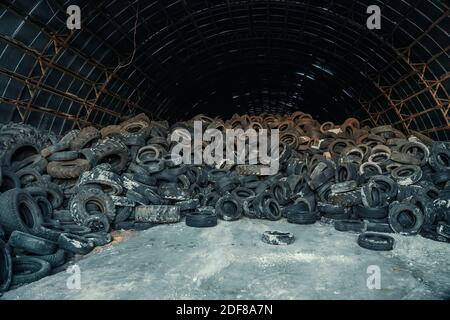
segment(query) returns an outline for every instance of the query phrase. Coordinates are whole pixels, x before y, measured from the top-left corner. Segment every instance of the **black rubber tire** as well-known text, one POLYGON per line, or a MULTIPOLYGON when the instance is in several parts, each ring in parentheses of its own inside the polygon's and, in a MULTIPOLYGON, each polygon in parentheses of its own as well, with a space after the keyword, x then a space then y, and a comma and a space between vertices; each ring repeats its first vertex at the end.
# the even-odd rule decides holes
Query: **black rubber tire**
POLYGON ((101 137, 101 133, 100 132, 97 128, 91 126, 81 129, 80 131, 76 136, 70 143, 70 149, 75 151, 79 151, 84 148, 88 146, 88 145, 101 137))
POLYGON ((346 214, 346 210, 344 207, 327 203, 322 202, 318 202, 317 205, 317 209, 320 213, 334 215, 334 214, 339 215, 346 214))
POLYGON ((90 202, 96 204, 100 212, 108 217, 109 221, 113 221, 116 213, 115 206, 113 201, 111 197, 100 190, 91 188, 84 188, 77 193, 73 195, 70 201, 70 211, 72 215, 74 222, 80 225, 84 225, 85 222, 90 215, 86 208, 86 204, 90 202))
POLYGON ((0 214, 0 223, 6 232, 10 233, 16 230, 31 234, 37 234, 41 227, 43 220, 44 220, 41 214, 41 210, 29 193, 21 189, 12 189, 0 195, 0 206, 2 209, 2 214, 0 214))
POLYGON ((316 223, 318 217, 317 213, 301 212, 302 213, 289 212, 287 215, 287 221, 290 223, 295 224, 306 225, 310 225, 316 223))
POLYGON ((65 263, 65 251, 61 249, 58 249, 54 254, 37 256, 36 257, 47 262, 51 265, 52 268, 55 268, 61 266, 65 263))
POLYGON ((437 143, 432 146, 430 155, 429 159, 429 163, 433 169, 437 172, 445 171, 449 171, 450 169, 450 150, 446 144, 444 143, 437 143))
POLYGON ((375 182, 370 180, 361 188, 361 197, 362 203, 365 207, 369 208, 384 207, 388 202, 388 194, 383 191, 382 187, 375 182))
POLYGON ((105 232, 105 233, 109 232, 110 228, 110 223, 106 215, 100 213, 98 214, 93 214, 88 217, 85 221, 84 225, 90 229, 93 233, 100 232, 105 232))
POLYGON ((213 227, 217 225, 217 216, 215 213, 211 212, 203 211, 205 212, 200 212, 190 213, 186 215, 186 219, 185 221, 186 225, 190 227, 203 228, 213 227))
POLYGON ((33 169, 28 169, 26 168, 16 172, 16 174, 20 181, 22 187, 25 187, 30 184, 39 182, 43 179, 41 175, 37 170, 33 169))
POLYGON ((105 232, 97 232, 95 233, 90 233, 83 236, 86 238, 92 240, 92 241, 96 247, 101 246, 103 246, 112 242, 112 237, 109 233, 105 232))
POLYGON ((72 161, 78 159, 79 155, 80 154, 76 151, 60 151, 62 152, 57 152, 53 154, 46 159, 49 161, 72 161))
POLYGON ((443 184, 450 180, 450 171, 449 169, 445 169, 445 170, 440 171, 430 174, 430 177, 434 184, 437 185, 443 184))
POLYGON ((10 286, 12 278, 12 260, 9 247, 0 239, 0 293, 8 290, 10 286))
POLYGON ((113 228, 116 230, 129 230, 133 229, 134 225, 134 221, 127 220, 127 221, 120 222, 114 223, 113 228))
POLYGON ((362 198, 361 191, 362 190, 358 189, 356 190, 343 193, 332 194, 330 195, 330 199, 333 204, 338 205, 345 207, 349 207, 361 204, 362 202, 362 198))
POLYGON ((354 180, 349 180, 351 181, 346 181, 338 183, 333 184, 331 187, 331 192, 335 194, 342 193, 350 192, 356 190, 358 185, 356 181, 354 180))
POLYGON ((44 219, 44 220, 48 220, 52 218, 53 214, 53 207, 49 200, 45 197, 41 196, 36 196, 38 197, 34 197, 35 200, 41 210, 41 213, 44 219))
POLYGON ((263 213, 264 211, 264 217, 269 220, 274 221, 280 220, 282 217, 282 211, 280 206, 276 200, 274 199, 269 199, 264 202, 263 213))
POLYGON ((343 232, 355 232, 357 233, 364 232, 366 228, 366 224, 362 221, 358 220, 337 220, 334 222, 334 226, 335 230, 343 232))
POLYGON ((51 266, 49 262, 43 260, 36 257, 26 256, 21 256, 23 257, 13 258, 12 263, 13 275, 11 285, 14 286, 18 286, 34 282, 39 280, 49 275, 51 271, 51 266))
POLYGON ((58 240, 58 244, 60 248, 66 251, 71 252, 75 254, 79 254, 83 255, 87 254, 93 250, 94 246, 93 241, 77 235, 65 233, 62 233, 58 240))
POLYGON ((55 210, 52 215, 53 219, 58 221, 61 223, 74 223, 72 214, 71 214, 70 210, 55 210))
POLYGON ((141 205, 149 205, 150 203, 147 197, 144 195, 134 190, 128 190, 126 193, 126 197, 131 201, 132 201, 141 205))
POLYGON ((216 190, 222 195, 226 194, 224 193, 230 192, 238 187, 239 187, 239 181, 237 178, 233 177, 227 177, 229 176, 218 179, 215 184, 215 186, 216 190))
POLYGON ((170 200, 179 201, 188 200, 192 197, 188 189, 177 186, 179 185, 173 184, 163 184, 165 185, 160 185, 158 189, 158 193, 161 197, 162 198, 166 200, 170 200))
POLYGON ((292 244, 295 240, 295 238, 293 234, 285 232, 271 231, 268 231, 264 232, 261 238, 262 242, 272 245, 288 245, 292 244))
POLYGON ((169 223, 176 223, 180 221, 181 217, 180 211, 179 207, 172 205, 140 205, 135 208, 134 219, 138 222, 158 224, 169 223))
POLYGON ((381 223, 367 222, 367 230, 368 232, 385 233, 394 233, 389 223, 381 223))
POLYGON ((271 186, 271 187, 270 191, 273 197, 279 204, 283 206, 288 204, 289 203, 291 199, 292 193, 289 183, 285 180, 280 180, 271 186))
POLYGON ((392 237, 386 235, 374 233, 363 233, 358 236, 357 242, 360 247, 371 250, 378 251, 389 251, 393 250, 394 245, 395 241, 392 237))
POLYGON ((391 172, 392 177, 396 180, 398 184, 403 186, 415 184, 416 183, 422 179, 423 173, 420 167, 419 166, 411 165, 404 165, 406 166, 402 166, 395 169, 391 172))
POLYGON ((67 225, 63 225, 61 228, 63 231, 63 233, 67 233, 75 235, 82 236, 86 234, 91 233, 92 231, 89 227, 85 226, 81 226, 76 224, 65 224, 67 225))
POLYGON ((215 206, 220 198, 220 196, 217 192, 213 191, 214 192, 209 192, 204 199, 204 201, 200 204, 203 206, 215 206))
POLYGON ((389 223, 393 231, 402 235, 409 235, 407 236, 418 234, 423 225, 424 221, 424 217, 422 213, 417 207, 411 204, 407 203, 394 203, 390 205, 389 212, 389 223))
POLYGON ((58 209, 62 205, 64 200, 64 196, 63 192, 60 187, 56 184, 51 182, 46 182, 42 181, 40 182, 31 184, 25 189, 33 195, 37 194, 45 196, 51 202, 53 209, 58 209))
MULTIPOLYGON (((349 181, 353 181, 358 179, 358 169, 356 164, 354 163, 349 162, 345 162, 338 165, 337 164, 335 175, 335 180, 337 183, 341 183, 349 181)), ((350 191, 352 190, 348 190, 346 191, 350 191)))
POLYGON ((175 205, 179 207, 180 209, 180 211, 185 211, 194 210, 200 207, 200 201, 197 199, 189 199, 191 200, 187 200, 178 202, 177 201, 175 205))
POLYGON ((239 220, 242 216, 243 210, 242 205, 234 197, 230 196, 222 196, 217 202, 215 206, 215 211, 218 217, 223 220, 228 221, 232 221, 239 220))
POLYGON ((239 201, 244 201, 249 199, 255 197, 255 193, 253 190, 246 187, 239 187, 235 189, 234 189, 231 194, 239 201))
POLYGON ((111 169, 115 172, 120 172, 126 167, 128 160, 128 148, 120 139, 116 138, 107 138, 101 141, 100 141, 93 147, 89 149, 82 149, 81 152, 91 164, 94 167, 99 164, 104 163, 108 163, 111 165, 111 169))
POLYGON ((450 243, 450 238, 445 237, 441 235, 437 232, 437 227, 435 228, 426 227, 421 229, 420 235, 424 238, 426 238, 435 241, 446 243, 450 243))
POLYGON ((114 221, 116 223, 118 223, 126 221, 131 215, 134 210, 134 208, 132 207, 117 207, 117 214, 114 221))
POLYGON ((57 243, 29 234, 21 232, 16 230, 16 231, 12 232, 8 242, 8 245, 14 248, 21 249, 29 253, 40 255, 47 255, 55 253, 57 249, 57 243))
POLYGON ((431 200, 426 196, 422 194, 417 196, 409 198, 408 201, 409 202, 415 206, 422 212, 424 219, 423 225, 426 226, 430 226, 435 225, 438 219, 438 213, 436 209, 433 205, 433 201, 431 200))
POLYGON ((353 207, 353 212, 359 217, 365 219, 382 219, 388 217, 389 212, 388 210, 388 206, 369 208, 360 205, 358 206, 353 207))
POLYGON ((16 173, 13 172, 4 168, 2 168, 2 177, 0 187, 0 192, 5 192, 12 189, 19 188, 21 187, 21 183, 19 178, 16 173))
POLYGON ((450 239, 450 225, 442 221, 438 223, 437 228, 436 230, 438 234, 446 238, 450 239))
POLYGON ((387 176, 380 175, 376 175, 369 178, 369 183, 372 182, 376 184, 377 186, 386 196, 387 201, 395 200, 397 196, 398 192, 398 184, 393 180, 387 176))

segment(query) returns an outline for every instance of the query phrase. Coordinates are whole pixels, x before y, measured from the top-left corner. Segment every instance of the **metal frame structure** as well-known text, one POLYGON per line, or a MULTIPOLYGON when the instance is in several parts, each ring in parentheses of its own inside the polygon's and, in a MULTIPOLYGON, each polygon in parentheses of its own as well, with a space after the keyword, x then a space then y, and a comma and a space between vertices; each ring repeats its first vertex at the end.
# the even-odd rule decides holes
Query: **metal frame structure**
POLYGON ((95 0, 7 0, 0 3, 0 111, 3 121, 21 121, 59 133, 89 125, 101 126, 116 123, 128 115, 143 111, 153 117, 175 121, 199 112, 227 116, 233 113, 290 112, 300 109, 311 113, 321 120, 340 121, 349 116, 357 117, 372 125, 390 124, 404 131, 419 131, 439 140, 450 140, 450 36, 450 8, 445 0, 212 0, 95 0), (69 31, 65 25, 65 9, 70 3, 79 5, 82 12, 82 30, 69 31), (374 4, 381 6, 383 18, 381 30, 370 31, 366 27, 367 7, 374 4))

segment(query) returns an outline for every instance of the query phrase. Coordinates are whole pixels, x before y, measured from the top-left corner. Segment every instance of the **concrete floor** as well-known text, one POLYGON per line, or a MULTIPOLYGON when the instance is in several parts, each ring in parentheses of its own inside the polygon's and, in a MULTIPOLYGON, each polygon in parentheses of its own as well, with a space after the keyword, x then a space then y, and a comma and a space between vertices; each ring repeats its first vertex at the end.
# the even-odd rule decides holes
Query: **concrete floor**
POLYGON ((78 262, 81 272, 81 290, 69 290, 65 284, 70 274, 64 272, 44 278, 37 282, 6 293, 1 299, 450 299, 450 245, 418 237, 395 236, 396 248, 391 252, 374 252, 359 247, 356 242, 357 235, 335 231, 331 226, 320 224, 309 226, 292 225, 284 221, 274 222, 244 219, 236 222, 220 222, 216 228, 202 229, 190 228, 181 223, 173 225, 164 225, 134 234, 122 242, 102 248, 101 252, 92 253, 78 262), (267 230, 290 231, 298 238, 295 243, 286 247, 268 245, 260 241, 261 233, 267 230), (366 283, 369 276, 366 269, 371 265, 379 266, 381 273, 381 289, 369 290, 366 283))

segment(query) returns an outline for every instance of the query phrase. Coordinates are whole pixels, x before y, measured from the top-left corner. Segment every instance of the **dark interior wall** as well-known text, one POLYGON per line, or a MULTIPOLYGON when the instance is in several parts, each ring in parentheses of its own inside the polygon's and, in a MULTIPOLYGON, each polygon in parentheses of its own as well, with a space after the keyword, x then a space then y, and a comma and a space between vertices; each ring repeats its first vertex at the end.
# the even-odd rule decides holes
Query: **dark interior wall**
POLYGON ((91 124, 101 126, 118 122, 123 116, 144 111, 156 119, 180 120, 201 112, 210 115, 230 116, 234 113, 291 112, 298 110, 309 112, 322 121, 331 120, 338 123, 347 117, 356 117, 372 125, 391 124, 402 130, 418 130, 438 140, 450 140, 449 111, 450 71, 450 11, 447 2, 439 0, 302 0, 295 1, 169 0, 160 1, 140 0, 78 1, 50 0, 2 0, 0 6, 0 104, 1 122, 22 121, 57 133, 91 124), (82 29, 70 31, 66 27, 66 7, 70 4, 80 5, 82 15, 82 29), (367 7, 373 4, 380 6, 382 13, 382 30, 370 31, 366 28, 367 7))

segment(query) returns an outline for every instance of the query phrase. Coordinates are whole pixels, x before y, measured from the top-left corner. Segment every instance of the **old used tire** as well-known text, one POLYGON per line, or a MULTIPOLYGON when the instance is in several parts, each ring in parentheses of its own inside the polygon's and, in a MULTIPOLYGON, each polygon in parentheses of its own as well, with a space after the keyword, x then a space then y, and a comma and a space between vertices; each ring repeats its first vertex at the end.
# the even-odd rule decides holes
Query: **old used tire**
POLYGON ((47 166, 47 171, 49 175, 55 178, 62 179, 71 179, 79 177, 82 173, 88 171, 90 168, 90 164, 88 160, 82 159, 78 159, 70 161, 54 161, 50 162, 47 166))
POLYGON ((343 193, 332 194, 330 195, 330 199, 333 204, 342 206, 347 207, 349 207, 357 205, 362 203, 362 198, 361 191, 362 190, 358 189, 356 190, 343 193))
POLYGON ((181 217, 180 212, 180 208, 176 206, 166 205, 140 205, 135 208, 135 219, 137 222, 156 223, 175 223, 180 221, 181 217))
POLYGON ((367 230, 368 232, 385 233, 394 233, 389 223, 381 223, 367 222, 366 227, 367 225, 367 230))
POLYGON ((75 254, 80 254, 84 255, 92 251, 94 247, 94 243, 90 240, 78 235, 64 233, 60 235, 58 240, 58 244, 60 248, 66 251, 71 252, 75 254))
POLYGON ((307 225, 314 224, 317 220, 317 214, 315 213, 303 212, 299 213, 295 212, 289 212, 287 215, 287 221, 290 223, 294 224, 307 225))
POLYGON ((269 199, 264 202, 263 207, 264 217, 269 220, 274 221, 280 220, 282 217, 282 213, 281 208, 278 202, 274 199, 269 199))
POLYGON ((11 257, 10 250, 2 240, 0 238, 0 293, 8 290, 11 283, 12 277, 12 261, 11 257))
POLYGON ((230 196, 222 196, 217 202, 215 206, 216 213, 219 218, 226 221, 232 221, 239 220, 242 216, 242 206, 234 197, 230 196))
POLYGON ((84 236, 84 235, 92 232, 92 230, 88 227, 75 224, 66 224, 62 226, 61 227, 61 228, 63 232, 61 233, 67 233, 75 235, 84 236))
POLYGON ((16 173, 13 172, 4 168, 2 168, 2 177, 0 185, 0 192, 5 192, 12 189, 19 188, 21 187, 21 183, 19 178, 16 173))
POLYGON ((288 245, 292 244, 295 240, 295 238, 293 234, 285 232, 273 231, 268 231, 264 232, 261 239, 264 243, 272 245, 288 245))
POLYGON ((49 200, 45 197, 41 196, 36 196, 38 197, 34 197, 35 200, 39 207, 40 207, 42 216, 43 216, 44 220, 48 220, 52 218, 53 212, 53 207, 49 200))
POLYGON ((436 230, 438 234, 446 238, 450 239, 450 225, 442 221, 440 222, 439 222, 436 230))
POLYGON ((90 240, 94 243, 95 246, 103 246, 107 244, 111 243, 112 239, 111 235, 109 233, 105 232, 94 232, 96 233, 91 233, 84 235, 84 237, 90 240))
POLYGON ((39 255, 47 255, 55 253, 57 249, 57 244, 51 241, 29 234, 18 231, 13 231, 9 239, 8 245, 15 248, 21 249, 27 252, 39 255))
POLYGON ((55 253, 47 255, 43 255, 35 256, 40 259, 48 262, 52 268, 55 268, 60 266, 64 264, 65 262, 65 251, 61 249, 58 249, 55 253))
POLYGON ((77 159, 79 155, 80 154, 76 151, 61 151, 53 154, 46 159, 49 161, 72 161, 77 159))
POLYGON ((63 203, 64 199, 64 195, 61 189, 57 184, 49 182, 42 181, 40 182, 31 184, 25 188, 31 195, 43 195, 51 202, 53 209, 59 208, 63 203))
POLYGON ((389 222, 393 230, 397 233, 404 235, 414 235, 419 233, 424 221, 424 217, 422 213, 417 207, 411 204, 405 203, 392 203, 389 209, 389 222))
POLYGON ((134 207, 130 207, 126 206, 128 207, 118 207, 116 208, 117 212, 116 216, 114 220, 115 223, 119 223, 125 221, 130 217, 134 210, 134 207))
POLYGON ((53 212, 53 216, 52 214, 53 219, 58 221, 61 223, 73 223, 73 217, 70 211, 71 210, 56 210, 54 211, 53 212))
POLYGON ((187 226, 200 228, 213 227, 217 225, 217 216, 212 211, 208 212, 209 211, 205 211, 203 212, 197 212, 188 214, 187 213, 185 222, 187 226))
POLYGON ((114 172, 120 172, 125 168, 128 161, 128 149, 124 143, 120 139, 114 138, 107 138, 97 143, 93 148, 85 149, 81 150, 81 152, 91 164, 93 166, 104 163, 109 163, 111 167, 114 172))
POLYGON ((358 217, 366 219, 382 219, 387 217, 388 215, 388 207, 387 205, 380 207, 369 208, 367 207, 362 206, 358 205, 360 206, 354 206, 353 211, 358 217))
POLYGON ((442 171, 446 171, 450 170, 450 150, 446 144, 442 143, 438 143, 434 145, 433 145, 431 149, 431 153, 429 159, 429 163, 433 169, 437 172, 442 171))
POLYGON ((70 202, 70 211, 72 215, 74 222, 80 225, 84 225, 85 222, 90 215, 90 214, 87 210, 86 206, 89 202, 95 204, 100 212, 108 217, 109 221, 113 221, 116 213, 114 203, 111 197, 100 190, 92 188, 85 188, 74 194, 70 202))
POLYGON ((396 180, 399 185, 405 186, 414 184, 419 181, 422 177, 423 173, 420 167, 413 165, 404 165, 406 166, 401 166, 395 169, 391 172, 392 177, 396 180))
POLYGON ((394 243, 394 239, 391 237, 386 235, 373 233, 363 233, 361 234, 360 234, 357 241, 358 245, 366 249, 377 251, 389 251, 393 249, 394 243))
POLYGON ((0 195, 0 206, 2 209, 2 214, 0 214, 0 223, 6 232, 10 233, 16 230, 31 234, 36 234, 39 232, 43 219, 39 206, 37 204, 28 192, 20 189, 12 189, 0 195))
POLYGON ((109 232, 110 228, 110 223, 106 215, 102 214, 103 213, 99 213, 97 214, 93 214, 91 215, 85 220, 84 225, 89 228, 92 232, 109 232))
POLYGON ((13 275, 11 285, 16 286, 22 285, 34 282, 39 280, 49 275, 51 271, 51 266, 49 262, 43 260, 36 257, 26 256, 15 258, 12 261, 13 271, 13 275))
POLYGON ((363 221, 357 220, 338 220, 334 222, 334 227, 337 231, 346 232, 355 232, 359 233, 364 231, 365 229, 365 224, 363 221))
POLYGON ((82 129, 81 130, 71 142, 70 145, 70 149, 75 151, 79 151, 84 148, 88 146, 89 144, 95 140, 100 138, 101 134, 99 130, 94 127, 90 126, 82 129))

